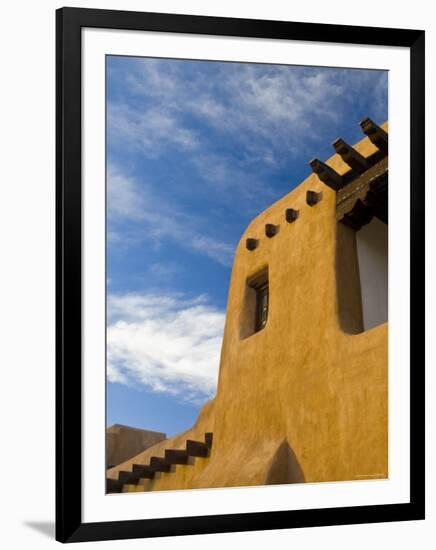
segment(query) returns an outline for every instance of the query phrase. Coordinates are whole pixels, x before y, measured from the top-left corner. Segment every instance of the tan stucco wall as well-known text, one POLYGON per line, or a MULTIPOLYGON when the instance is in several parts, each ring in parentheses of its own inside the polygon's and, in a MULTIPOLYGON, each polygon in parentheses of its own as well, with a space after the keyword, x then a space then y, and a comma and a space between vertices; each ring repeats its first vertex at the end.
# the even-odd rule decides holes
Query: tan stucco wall
MULTIPOLYGON (((132 463, 147 464, 151 456, 163 456, 164 448, 182 448, 187 438, 202 440, 205 432, 213 432, 214 440, 210 459, 196 459, 193 466, 177 466, 175 472, 162 474, 142 489, 160 490, 169 489, 255 485, 268 483, 313 482, 387 477, 388 471, 387 410, 387 323, 363 333, 351 334, 342 330, 338 307, 336 266, 337 242, 337 225, 335 219, 335 193, 312 174, 294 190, 260 214, 250 223, 237 248, 231 277, 216 399, 206 404, 193 428, 150 449, 108 473, 115 478, 119 469, 130 469, 132 463), (264 330, 245 338, 241 338, 241 321, 243 316, 246 279, 266 266, 269 270, 270 302, 268 322, 264 330), (305 203, 308 189, 323 192, 323 200, 312 208, 305 203), (265 222, 280 225, 279 233, 269 240, 264 233, 265 222), (285 208, 299 209, 299 219, 290 225, 285 220, 285 208), (247 236, 259 239, 259 248, 250 252, 244 247, 247 236)), ((351 316, 360 308, 357 286, 348 291, 351 316)), ((367 157, 377 149, 366 138, 354 147, 367 157)), ((335 154, 327 163, 341 173, 347 172, 348 166, 335 154)), ((340 239, 343 250, 355 254, 354 240, 349 234, 340 239)))

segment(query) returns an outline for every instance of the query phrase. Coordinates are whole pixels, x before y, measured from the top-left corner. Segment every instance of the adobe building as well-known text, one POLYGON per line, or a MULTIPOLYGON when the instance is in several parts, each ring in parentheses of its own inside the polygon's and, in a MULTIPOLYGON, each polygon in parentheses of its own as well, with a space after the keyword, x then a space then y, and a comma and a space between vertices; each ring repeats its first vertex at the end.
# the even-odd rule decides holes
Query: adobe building
POLYGON ((186 431, 159 443, 107 472, 107 492, 166 490, 387 478, 388 474, 388 345, 387 300, 388 145, 387 122, 380 127, 366 118, 361 124, 365 137, 352 147, 339 138, 333 145, 336 152, 326 163, 316 159, 310 162, 313 173, 292 191, 256 217, 248 226, 237 247, 231 278, 216 397, 204 405, 194 426, 186 431))

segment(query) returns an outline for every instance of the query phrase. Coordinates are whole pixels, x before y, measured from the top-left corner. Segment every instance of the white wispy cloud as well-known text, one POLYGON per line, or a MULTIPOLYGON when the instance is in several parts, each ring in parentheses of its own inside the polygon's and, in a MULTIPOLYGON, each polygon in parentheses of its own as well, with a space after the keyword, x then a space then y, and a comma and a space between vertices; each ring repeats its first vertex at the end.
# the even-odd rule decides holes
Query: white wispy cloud
POLYGON ((234 249, 232 245, 207 234, 202 231, 202 221, 199 216, 195 218, 179 210, 159 197, 156 187, 144 181, 139 181, 132 177, 127 176, 117 167, 111 164, 108 168, 107 178, 108 214, 111 229, 109 236, 110 242, 115 246, 128 246, 129 243, 138 242, 145 239, 157 245, 164 239, 170 239, 185 248, 202 254, 225 266, 231 266, 234 249), (117 231, 117 225, 127 222, 140 222, 140 229, 134 227, 130 231, 123 225, 122 238, 117 231))
POLYGON ((172 280, 175 276, 181 272, 180 266, 176 263, 171 261, 168 261, 164 263, 153 263, 148 266, 147 271, 147 275, 152 277, 153 279, 161 281, 168 281, 172 280))
POLYGON ((232 158, 224 154, 218 154, 211 152, 200 152, 192 157, 192 162, 201 176, 204 184, 221 194, 221 200, 227 199, 230 203, 236 200, 240 201, 239 208, 243 207, 245 200, 262 197, 264 201, 273 200, 275 195, 271 187, 255 174, 256 165, 252 169, 250 165, 259 162, 271 162, 273 157, 267 158, 268 156, 266 152, 259 157, 255 155, 240 160, 232 158))
POLYGON ((162 296, 150 293, 129 293, 108 295, 107 359, 108 363, 108 381, 125 384, 144 386, 153 391, 169 393, 183 400, 200 402, 213 396, 216 390, 221 345, 225 316, 224 312, 209 304, 206 296, 199 296, 194 299, 188 299, 181 295, 162 296))
MULTIPOLYGON (((211 64, 214 73, 206 73, 190 69, 187 76, 183 63, 144 59, 138 61, 129 73, 128 79, 131 91, 147 100, 148 109, 153 112, 158 121, 162 117, 162 128, 154 127, 154 119, 147 120, 145 127, 151 126, 155 133, 154 146, 170 138, 177 146, 197 149, 202 141, 192 134, 192 124, 187 123, 185 117, 187 113, 212 126, 214 131, 230 134, 241 146, 263 162, 279 162, 284 150, 291 157, 300 152, 304 140, 314 144, 317 139, 323 139, 322 129, 345 116, 340 106, 359 95, 363 85, 371 93, 376 110, 386 104, 387 78, 384 72, 340 70, 336 69, 224 63, 211 64)), ((126 112, 112 106, 114 119, 122 119, 116 126, 125 127, 126 112)), ((143 131, 142 121, 129 126, 129 131, 143 131)), ((136 141, 145 141, 142 133, 136 141)))
POLYGON ((382 114, 387 102, 387 75, 383 72, 346 70, 232 63, 206 63, 144 59, 138 59, 124 76, 135 105, 111 103, 108 110, 109 131, 115 140, 141 151, 147 157, 155 158, 168 154, 168 146, 185 153, 185 161, 191 162, 201 180, 210 188, 219 193, 231 186, 233 197, 241 195, 241 200, 255 195, 268 202, 268 187, 262 179, 262 173, 289 163, 290 159, 309 159, 334 128, 347 118, 346 109, 353 111, 356 101, 371 94, 375 117, 382 114), (215 149, 216 142, 233 144, 232 150, 215 149))
POLYGON ((193 130, 182 126, 177 119, 168 109, 162 108, 135 109, 125 104, 108 104, 108 130, 112 140, 135 149, 152 158, 158 156, 162 149, 169 145, 173 145, 180 149, 191 150, 198 146, 198 138, 193 130))
POLYGON ((109 164, 107 174, 107 196, 108 214, 110 218, 122 219, 127 218, 133 220, 138 220, 143 218, 145 213, 145 205, 142 200, 135 179, 127 177, 118 169, 114 165, 109 164))

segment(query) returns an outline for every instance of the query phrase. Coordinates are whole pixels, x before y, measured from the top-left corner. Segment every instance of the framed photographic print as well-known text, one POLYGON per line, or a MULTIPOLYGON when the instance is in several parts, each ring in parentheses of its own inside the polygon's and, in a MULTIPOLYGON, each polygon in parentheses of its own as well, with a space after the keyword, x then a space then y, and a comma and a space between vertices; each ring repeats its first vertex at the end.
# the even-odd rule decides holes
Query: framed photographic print
POLYGON ((420 519, 424 518, 424 31, 118 11, 63 8, 57 12, 57 540, 68 542, 420 519))

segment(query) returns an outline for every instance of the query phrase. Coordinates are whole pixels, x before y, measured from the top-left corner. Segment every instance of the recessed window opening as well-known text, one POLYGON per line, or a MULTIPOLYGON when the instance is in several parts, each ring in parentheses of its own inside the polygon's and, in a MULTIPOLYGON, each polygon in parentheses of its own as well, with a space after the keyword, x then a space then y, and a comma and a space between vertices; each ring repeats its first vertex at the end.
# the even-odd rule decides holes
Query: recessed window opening
POLYGON ((258 331, 263 329, 266 325, 268 317, 269 299, 269 286, 267 282, 255 289, 256 291, 256 309, 255 330, 258 331))
POLYGON ((345 333, 357 334, 378 326, 388 320, 388 225, 374 217, 371 221, 356 231, 339 222, 337 226, 336 272, 339 321, 345 333))
POLYGON ((374 217, 370 223, 361 228, 356 234, 356 240, 360 279, 361 288, 362 306, 363 330, 368 330, 385 322, 388 320, 388 225, 374 217))
POLYGON ((337 198, 336 217, 338 221, 337 232, 336 274, 339 318, 343 330, 348 333, 355 334, 367 331, 388 321, 388 162, 386 156, 353 181, 338 191, 337 198))
POLYGON ((251 277, 247 278, 241 314, 241 338, 245 338, 264 329, 267 324, 268 318, 270 301, 269 290, 268 268, 264 268, 251 277))

